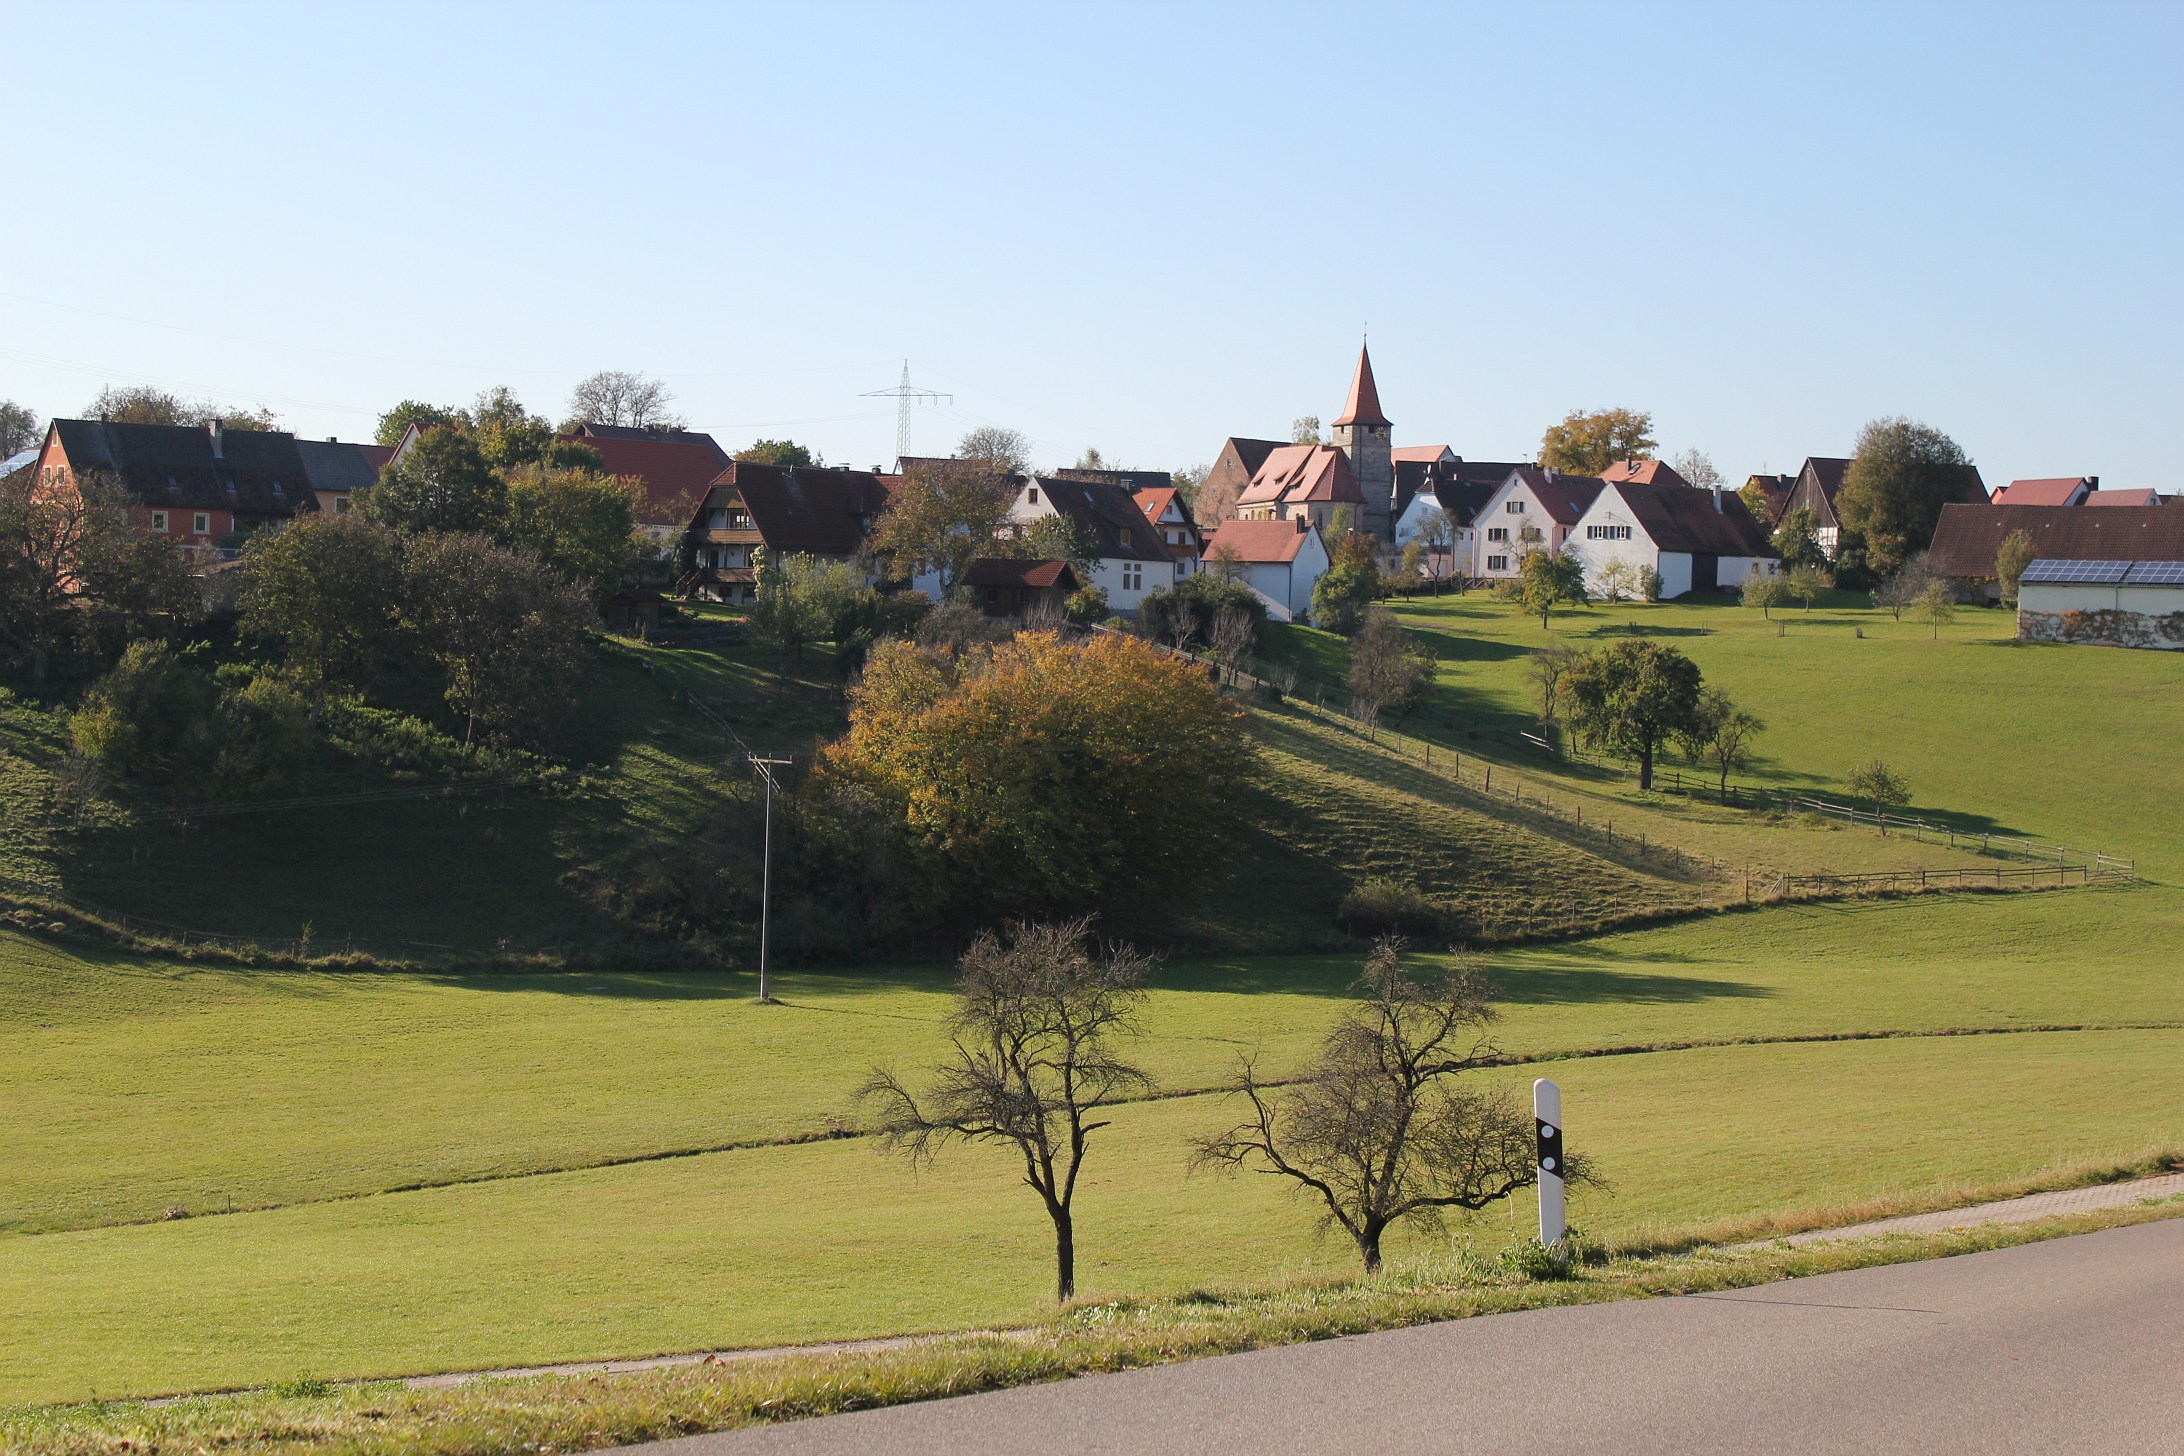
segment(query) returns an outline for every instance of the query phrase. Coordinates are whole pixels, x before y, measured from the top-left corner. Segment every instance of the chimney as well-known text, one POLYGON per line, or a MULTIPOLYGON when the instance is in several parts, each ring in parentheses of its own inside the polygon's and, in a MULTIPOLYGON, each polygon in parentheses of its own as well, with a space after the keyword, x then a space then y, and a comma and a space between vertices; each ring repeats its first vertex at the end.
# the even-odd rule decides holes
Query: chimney
POLYGON ((1308 531, 1310 524, 1308 515, 1301 514, 1293 519, 1298 534, 1304 534, 1308 531))
POLYGON ((212 454, 215 459, 223 459, 224 421, 216 418, 208 425, 212 454))
POLYGON ((2098 490, 2100 487, 2100 477, 2096 475, 2086 477, 2086 484, 2089 490, 2098 490))
POLYGON ((1714 509, 1719 513, 1723 512, 1723 490, 1721 485, 1717 482, 1712 489, 1714 509))

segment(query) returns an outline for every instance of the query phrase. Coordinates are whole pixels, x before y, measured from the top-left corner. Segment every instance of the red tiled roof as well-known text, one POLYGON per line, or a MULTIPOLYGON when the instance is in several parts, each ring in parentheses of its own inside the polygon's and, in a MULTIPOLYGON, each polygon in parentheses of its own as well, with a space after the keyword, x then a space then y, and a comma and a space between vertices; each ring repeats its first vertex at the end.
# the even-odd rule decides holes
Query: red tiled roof
POLYGON ((2072 503, 2072 497, 2089 486, 2084 477, 2027 479, 2012 481, 1993 496, 1992 504, 2023 506, 2064 506, 2072 503))
POLYGON ((1994 579, 1998 549, 2010 534, 2022 530, 2032 539, 2037 560, 2184 560, 2184 510, 2162 506, 2120 507, 2090 512, 2079 507, 1953 504, 1944 505, 1928 559, 1929 568, 1939 575, 1979 580, 1994 579))
POLYGON ((1356 484, 1345 452, 1335 446, 1285 445, 1272 450, 1239 497, 1238 505, 1257 505, 1284 502, 1333 502, 1362 503, 1363 497, 1356 484))
POLYGON ((1172 486, 1154 489, 1141 489, 1134 492, 1133 499, 1149 521, 1158 523, 1170 504, 1176 502, 1177 492, 1172 486))
POLYGON ((714 480, 731 462, 709 436, 675 438, 589 433, 578 438, 601 455, 607 474, 637 483, 645 500, 644 519, 653 524, 679 524, 687 520, 714 480))
POLYGON ((1206 559, 1215 560, 1224 546, 1240 560, 1248 563, 1267 564, 1292 562, 1313 532, 1303 521, 1269 521, 1232 519, 1220 525, 1207 542, 1206 559))
POLYGON ((396 448, 374 444, 360 444, 356 447, 375 471, 383 471, 386 465, 391 462, 396 448))
POLYGON ((2124 506, 2128 507, 2155 506, 2162 504, 2160 495, 2154 489, 2098 489, 2090 492, 2080 504, 2087 506, 2124 506))
POLYGON ((1445 444, 1393 447, 1390 452, 1391 459, 1396 462, 1417 462, 1429 464, 1456 459, 1453 450, 1445 444))
POLYGON ((1064 586, 1074 589, 1077 584, 1075 574, 1066 562, 1057 560, 1038 560, 979 558, 971 562, 964 577, 965 584, 974 587, 1003 587, 1046 588, 1064 586))
POLYGON ((1608 482, 1631 481, 1647 484, 1661 484, 1689 487, 1690 483, 1665 462, 1657 459, 1616 461, 1602 471, 1600 478, 1608 482))
POLYGON ((1389 426, 1391 422, 1383 414, 1369 357, 1369 348, 1361 345, 1361 352, 1343 415, 1332 422, 1335 427, 1352 425, 1389 426))

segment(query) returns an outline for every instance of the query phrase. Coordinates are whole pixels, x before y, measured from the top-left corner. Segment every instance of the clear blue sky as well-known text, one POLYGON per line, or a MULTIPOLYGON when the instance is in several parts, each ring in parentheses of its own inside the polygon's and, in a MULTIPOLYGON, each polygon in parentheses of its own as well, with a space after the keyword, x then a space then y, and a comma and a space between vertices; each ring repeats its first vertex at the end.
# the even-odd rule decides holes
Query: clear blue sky
POLYGON ((1650 408, 1666 453, 1702 446, 1731 477, 1846 449, 1866 418, 1908 413, 1953 433, 1989 477, 2098 472, 2108 484, 2177 488, 2175 425, 2183 372, 2184 8, 2174 4, 1689 6, 1078 5, 109 6, 0 0, 9 203, 0 237, 0 397, 74 414, 108 381, 271 407, 300 433, 357 437, 404 395, 457 403, 498 382, 556 414, 579 376, 606 366, 652 372, 727 446, 787 434, 860 466, 892 455, 892 406, 857 395, 893 383, 902 361, 955 404, 919 414, 915 448, 939 451, 978 422, 1022 428, 1052 465, 1095 443, 1113 460, 1161 469, 1208 459, 1227 434, 1283 435, 1297 414, 1335 415, 1366 323, 1398 443, 1447 442, 1470 458, 1529 458, 1544 425, 1574 406, 1650 408))

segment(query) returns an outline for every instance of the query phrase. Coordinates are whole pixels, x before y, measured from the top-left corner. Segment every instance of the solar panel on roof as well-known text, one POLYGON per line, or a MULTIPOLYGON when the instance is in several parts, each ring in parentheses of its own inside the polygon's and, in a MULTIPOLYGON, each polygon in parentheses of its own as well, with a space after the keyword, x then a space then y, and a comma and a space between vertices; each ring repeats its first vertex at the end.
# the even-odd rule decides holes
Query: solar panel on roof
POLYGON ((2125 561, 2093 560, 2036 560, 2026 570, 2020 580, 2037 583, 2112 584, 2121 582, 2132 563, 2125 561))
POLYGON ((2151 561, 2136 563, 2130 570, 2125 580, 2127 584, 2166 585, 2184 585, 2184 561, 2151 561))

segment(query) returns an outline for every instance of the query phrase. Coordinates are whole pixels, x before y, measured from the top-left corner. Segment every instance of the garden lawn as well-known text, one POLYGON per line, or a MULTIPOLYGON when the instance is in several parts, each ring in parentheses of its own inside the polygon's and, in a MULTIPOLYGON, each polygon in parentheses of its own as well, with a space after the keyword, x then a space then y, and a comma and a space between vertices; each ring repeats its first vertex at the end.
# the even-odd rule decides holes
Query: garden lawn
MULTIPOLYGON (((734 1152, 166 1223, 0 1239, 0 1402, 80 1399, 259 1383, 291 1376, 349 1377, 969 1326, 1034 1318, 1049 1299, 1051 1231, 1009 1157, 992 1150, 955 1151, 921 1175, 861 1139, 734 1152)), ((1928 1196, 2089 1164, 2120 1163, 2184 1143, 2184 1030, 2044 1033, 1667 1052, 1558 1064, 1573 1146, 1597 1157, 1614 1193, 1578 1191, 1573 1220, 1597 1236, 1643 1236, 1690 1223, 1928 1196)), ((1312 1208, 1263 1175, 1187 1175, 1188 1140, 1219 1127, 1234 1109, 1199 1096, 1124 1107, 1097 1143, 1081 1189, 1079 1285, 1087 1299, 1271 1285, 1346 1268, 1355 1253, 1316 1234, 1312 1208)), ((1492 1211, 1458 1230, 1487 1246, 1515 1237, 1532 1215, 1521 1203, 1492 1211)), ((1491 1075, 1520 1091, 1529 1074, 1511 1068, 1491 1075)), ((1421 1235, 1404 1235, 1393 1253, 1419 1253, 1421 1235)))

